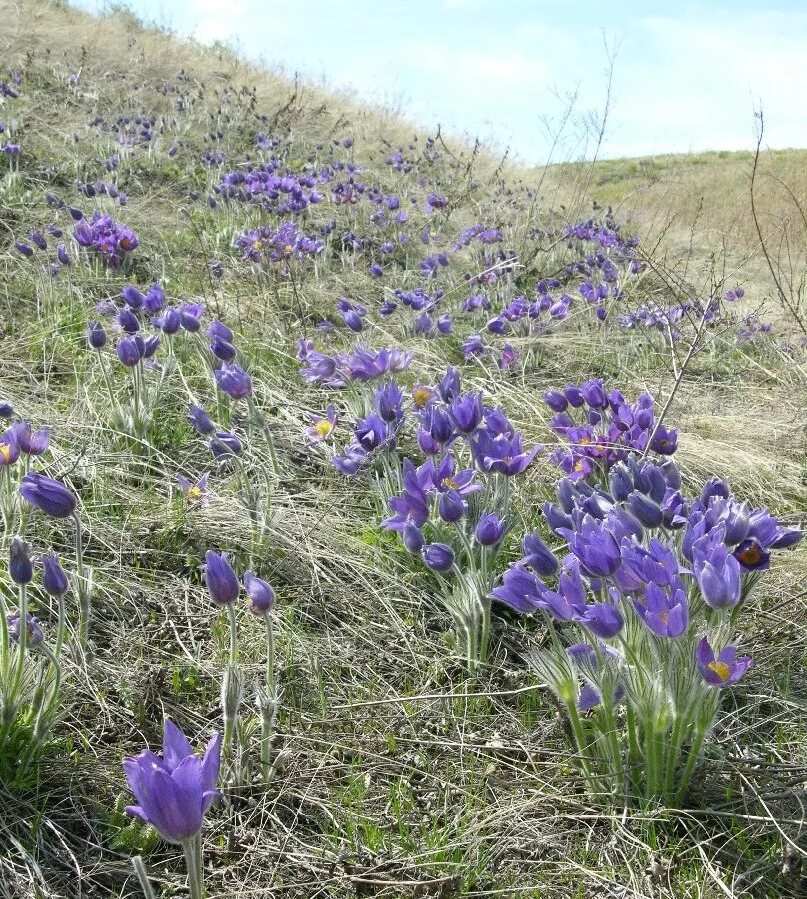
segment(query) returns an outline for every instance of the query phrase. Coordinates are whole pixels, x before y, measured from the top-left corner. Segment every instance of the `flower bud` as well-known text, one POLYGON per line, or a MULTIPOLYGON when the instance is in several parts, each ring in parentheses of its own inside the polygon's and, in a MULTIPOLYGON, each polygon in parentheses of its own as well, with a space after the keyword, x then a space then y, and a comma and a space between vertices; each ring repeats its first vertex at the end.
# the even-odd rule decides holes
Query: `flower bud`
POLYGON ((247 571, 244 575, 244 586, 250 601, 249 610, 256 615, 260 615, 270 611, 274 604, 275 600, 275 594, 273 589, 269 583, 261 579, 256 577, 252 571, 247 571))
POLYGON ((9 573, 13 581, 19 585, 25 585, 31 582, 33 575, 33 567, 30 555, 30 545, 17 536, 11 539, 10 548, 10 552, 9 573))

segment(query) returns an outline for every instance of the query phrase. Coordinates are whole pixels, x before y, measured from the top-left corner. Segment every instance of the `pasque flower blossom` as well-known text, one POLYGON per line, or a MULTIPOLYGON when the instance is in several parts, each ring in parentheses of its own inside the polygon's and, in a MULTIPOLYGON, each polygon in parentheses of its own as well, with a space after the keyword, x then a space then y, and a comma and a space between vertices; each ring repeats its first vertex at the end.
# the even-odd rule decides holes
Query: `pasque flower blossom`
POLYGON ((217 734, 211 739, 202 759, 195 755, 186 737, 172 721, 166 720, 164 727, 163 751, 161 756, 146 749, 136 757, 126 759, 123 764, 126 778, 138 804, 125 807, 126 813, 137 817, 153 826, 167 842, 182 843, 194 836, 201 830, 204 817, 213 801, 222 795, 216 788, 221 760, 221 735, 217 734))

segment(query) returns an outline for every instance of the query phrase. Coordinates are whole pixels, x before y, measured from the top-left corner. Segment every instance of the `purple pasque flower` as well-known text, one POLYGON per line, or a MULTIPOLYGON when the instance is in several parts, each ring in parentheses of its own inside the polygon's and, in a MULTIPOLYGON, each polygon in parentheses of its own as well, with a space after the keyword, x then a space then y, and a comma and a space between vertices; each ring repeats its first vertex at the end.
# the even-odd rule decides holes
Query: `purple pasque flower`
POLYGON ((102 324, 98 321, 93 321, 88 324, 88 343, 92 349, 99 350, 107 343, 107 336, 102 324))
POLYGON ((453 455, 447 453, 437 465, 432 459, 423 464, 424 472, 429 479, 429 486, 437 491, 454 490, 463 496, 483 490, 483 485, 474 483, 476 472, 472 469, 457 470, 457 464, 453 455))
POLYGON ((208 325, 205 331, 206 336, 211 340, 218 339, 223 340, 229 343, 233 342, 234 336, 233 331, 216 317, 208 325))
POLYGON ((656 528, 662 526, 664 519, 664 514, 660 504, 656 503, 649 497, 637 491, 632 491, 626 502, 626 508, 647 528, 656 528))
POLYGON ((366 460, 368 455, 366 450, 358 444, 355 444, 345 448, 342 456, 336 455, 332 457, 331 462, 335 468, 344 475, 351 477, 356 475, 366 460))
POLYGON ((481 394, 476 391, 454 396, 449 406, 449 413, 458 431, 464 435, 469 435, 476 430, 482 421, 483 415, 483 407, 481 394))
POLYGON ((31 548, 29 544, 18 536, 11 539, 9 549, 9 574, 13 582, 19 585, 24 585, 30 583, 33 578, 33 564, 31 558, 31 548))
POLYGON ((495 546, 503 538, 506 528, 505 522, 495 513, 487 513, 480 518, 475 529, 475 539, 481 545, 487 547, 495 546))
POLYGON ((445 572, 451 569, 454 563, 454 552, 450 546, 440 543, 433 543, 422 546, 421 555, 426 566, 432 570, 438 572, 445 572))
POLYGON ((214 356, 218 359, 224 362, 231 362, 236 357, 237 353, 236 347, 231 343, 221 338, 216 337, 211 340, 210 349, 214 356))
POLYGON ((16 433, 17 441, 20 451, 25 454, 34 456, 43 454, 49 448, 50 434, 49 428, 43 427, 32 433, 29 422, 25 421, 21 421, 14 426, 16 433))
POLYGON ((52 596, 60 597, 67 593, 69 586, 68 578, 61 565, 58 556, 52 552, 46 552, 41 556, 42 574, 42 585, 46 592, 52 596))
POLYGON ((368 453, 381 447, 394 445, 394 431, 388 423, 376 412, 371 412, 365 417, 356 421, 354 431, 358 444, 368 453))
POLYGON ((201 436, 205 436, 214 433, 216 429, 215 425, 206 411, 201 407, 197 405, 192 405, 188 407, 186 419, 201 436))
POLYGON ((616 581, 622 591, 628 593, 644 593, 648 585, 652 583, 665 589, 670 588, 678 578, 680 567, 678 559, 671 544, 664 543, 656 538, 652 538, 646 547, 631 537, 624 537, 620 543, 622 562, 615 574, 616 581))
POLYGON ((131 790, 138 804, 124 808, 127 814, 138 817, 153 826, 165 840, 174 843, 183 843, 200 831, 204 817, 214 799, 220 798, 221 794, 216 788, 221 760, 221 735, 217 734, 211 739, 201 760, 197 757, 180 729, 169 720, 165 721, 162 757, 146 749, 136 757, 125 759, 123 766, 131 790))
POLYGON ((538 610, 545 610, 558 620, 566 622, 575 620, 585 612, 586 589, 581 577, 576 559, 564 564, 564 570, 558 581, 558 590, 552 590, 531 571, 519 564, 513 565, 504 573, 501 585, 491 591, 491 597, 505 603, 520 612, 532 612, 538 610))
POLYGON ((65 518, 70 516, 75 512, 77 501, 75 495, 62 483, 36 472, 30 472, 23 477, 19 489, 20 494, 24 500, 39 510, 55 518, 65 518))
POLYGON ((164 333, 168 335, 175 335, 179 330, 182 323, 181 313, 177 308, 170 306, 163 311, 162 315, 152 319, 152 324, 160 329, 164 333))
POLYGON ((17 437, 17 428, 13 425, 6 429, 0 437, 0 467, 12 465, 18 461, 20 453, 20 449, 17 437))
POLYGON ((184 476, 179 473, 176 478, 186 498, 189 502, 198 503, 203 506, 207 505, 208 501, 208 489, 209 473, 205 473, 194 483, 184 476))
POLYGON ((466 361, 486 355, 489 351, 489 347, 484 342, 481 334, 472 334, 463 341, 462 346, 463 356, 466 361))
POLYGON ((209 441, 209 447, 215 459, 218 461, 225 459, 230 456, 237 456, 242 453, 243 447, 240 440, 234 433, 226 431, 216 431, 209 441))
POLYGON ((204 311, 204 303, 182 303, 179 308, 179 313, 181 326, 187 331, 193 333, 198 332, 201 327, 201 317, 204 311))
POLYGON ((614 574, 621 564, 621 555, 619 546, 613 535, 604 525, 589 514, 585 514, 577 527, 573 530, 563 528, 558 532, 567 539, 570 549, 579 560, 586 572, 596 577, 609 577, 614 574))
POLYGON ((505 343, 502 350, 498 363, 499 369, 503 371, 509 371, 519 357, 518 351, 509 343, 505 343))
POLYGON ((457 491, 453 489, 449 489, 440 493, 438 501, 438 514, 443 521, 450 523, 455 523, 461 520, 467 512, 467 503, 457 491))
MULTIPOLYGON (((600 675, 603 669, 603 664, 607 668, 617 665, 621 658, 618 651, 604 643, 598 641, 597 649, 587 643, 573 644, 567 647, 566 652, 582 676, 583 680, 578 699, 578 709, 582 712, 588 711, 602 704, 601 688, 604 686, 603 679, 600 675)), ((612 685, 613 690, 612 701, 616 702, 624 696, 624 684, 616 683, 612 685)))
POLYGON ((304 430, 304 435, 310 445, 321 443, 331 437, 338 423, 338 415, 334 406, 330 403, 326 408, 326 413, 324 417, 322 416, 311 415, 313 424, 304 430))
POLYGON ((729 552, 723 541, 723 530, 721 526, 695 541, 692 547, 692 569, 703 597, 707 604, 714 608, 735 607, 742 598, 740 562, 729 552))
POLYGON ((403 417, 403 411, 404 395, 395 379, 377 388, 374 394, 373 403, 380 416, 386 423, 399 422, 403 417))
POLYGON ((260 615, 265 614, 271 610, 275 602, 275 594, 273 589, 269 583, 255 576, 253 572, 249 570, 245 572, 243 580, 245 590, 249 599, 249 608, 252 613, 256 615, 260 615))
POLYGON ((125 285, 122 290, 121 294, 124 301, 129 308, 136 310, 141 308, 145 299, 143 293, 134 285, 125 285))
POLYGON ((420 553, 425 544, 425 539, 420 528, 411 521, 406 521, 403 528, 400 532, 401 539, 406 549, 411 553, 420 553))
POLYGON ((471 439, 471 449, 475 461, 482 470, 488 472, 493 471, 509 477, 523 472, 532 462, 542 446, 537 444, 529 451, 524 451, 521 434, 500 433, 494 436, 491 432, 489 419, 486 419, 485 426, 478 429, 471 439))
POLYGON ((752 658, 746 657, 737 657, 737 647, 727 645, 716 657, 707 637, 703 636, 698 644, 695 653, 698 670, 706 683, 711 686, 720 687, 731 685, 737 682, 753 664, 752 658))
POLYGON ((119 340, 116 349, 119 360, 128 368, 132 368, 140 362, 142 355, 140 346, 135 338, 131 337, 124 337, 119 340))
POLYGON ((225 552, 218 554, 209 549, 205 554, 204 576, 208 591, 214 602, 221 606, 225 606, 235 601, 240 593, 240 584, 229 562, 229 555, 225 552))
POLYGON ((668 429, 662 425, 659 425, 650 443, 650 449, 660 455, 671 455, 676 452, 678 444, 678 433, 677 429, 668 429))
POLYGON ((246 397, 252 392, 252 382, 248 373, 235 363, 225 363, 213 373, 218 388, 224 393, 233 399, 238 400, 246 397))
POLYGON ((452 367, 448 367, 445 373, 438 383, 436 388, 439 395, 443 402, 449 404, 458 396, 461 389, 461 377, 458 370, 452 367))
POLYGON ((580 391, 586 404, 591 407, 597 409, 603 409, 607 407, 609 403, 604 387, 602 379, 592 379, 585 382, 580 385, 580 391))
POLYGON ((624 620, 622 614, 616 606, 606 602, 598 602, 586 607, 582 614, 575 615, 575 621, 581 624, 596 636, 603 640, 612 638, 618 634, 624 625, 624 620))
POLYGON ((664 637, 677 637, 682 635, 688 626, 688 610, 686 592, 683 582, 677 576, 666 589, 653 582, 649 583, 643 601, 634 600, 634 608, 647 626, 654 634, 664 637))
POLYGON ((522 540, 522 548, 525 556, 517 563, 521 566, 528 566, 540 576, 552 576, 557 572, 559 565, 556 557, 543 540, 537 533, 527 533, 522 540))
MULTIPOLYGON (((26 613, 26 645, 30 648, 36 647, 42 644, 44 640, 44 631, 38 619, 30 613, 26 613)), ((20 637, 20 625, 21 619, 19 611, 6 617, 9 638, 15 643, 19 643, 20 637)))
POLYGON ((542 593, 546 588, 532 572, 518 566, 512 566, 503 573, 501 584, 493 588, 490 594, 491 598, 501 602, 519 612, 530 613, 540 609, 548 608, 542 593))
POLYGON ((546 405, 548 405, 550 409, 557 413, 565 412, 569 404, 567 399, 564 394, 556 390, 549 390, 543 394, 543 399, 546 405))

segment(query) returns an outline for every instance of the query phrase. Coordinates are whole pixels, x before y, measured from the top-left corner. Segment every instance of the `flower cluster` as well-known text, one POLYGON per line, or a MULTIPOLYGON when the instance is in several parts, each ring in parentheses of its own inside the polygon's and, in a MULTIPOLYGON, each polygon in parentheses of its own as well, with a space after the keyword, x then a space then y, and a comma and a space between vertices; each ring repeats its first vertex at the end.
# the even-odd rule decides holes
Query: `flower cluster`
POLYGON ((243 251, 243 258, 257 264, 268 263, 283 263, 315 256, 323 251, 324 245, 323 240, 305 235, 294 222, 288 221, 275 228, 269 225, 265 225, 242 234, 235 241, 235 246, 243 251))
POLYGON ((663 456, 673 455, 677 448, 677 431, 656 422, 653 400, 648 393, 642 393, 634 404, 629 404, 620 390, 607 391, 601 379, 591 379, 579 385, 569 384, 562 391, 550 390, 544 396, 544 402, 555 412, 550 423, 552 430, 562 438, 566 445, 558 448, 551 458, 571 480, 584 479, 597 472, 607 472, 616 462, 626 459, 631 451, 644 452, 648 450, 663 456))
POLYGON ((413 356, 412 352, 393 348, 382 348, 377 350, 364 346, 357 346, 351 354, 326 355, 315 349, 312 341, 300 339, 297 348, 297 358, 302 364, 300 373, 304 380, 310 383, 332 388, 342 388, 352 381, 367 382, 389 373, 393 374, 403 372, 411 363, 413 356))
POLYGON ((538 655, 535 663, 568 712, 583 767, 592 789, 602 790, 605 781, 619 796, 636 795, 673 804, 681 801, 718 708, 717 688, 735 684, 752 664, 730 643, 736 614, 770 564, 771 552, 789 547, 801 539, 801 531, 781 526, 766 509, 753 510, 734 498, 727 482, 712 478, 692 501, 681 495, 679 473, 672 460, 661 465, 631 455, 611 468, 608 490, 565 478, 557 485, 558 504, 546 503, 542 510, 552 532, 568 549, 559 561, 534 533, 524 538, 524 557, 509 568, 491 596, 521 613, 543 613, 554 636, 553 649, 538 655), (623 731, 617 722, 617 708, 627 706, 623 731))
POLYGON ((131 229, 118 223, 111 216, 95 211, 90 219, 83 218, 74 226, 73 237, 77 244, 100 257, 105 265, 111 268, 120 268, 139 245, 138 235, 131 229))

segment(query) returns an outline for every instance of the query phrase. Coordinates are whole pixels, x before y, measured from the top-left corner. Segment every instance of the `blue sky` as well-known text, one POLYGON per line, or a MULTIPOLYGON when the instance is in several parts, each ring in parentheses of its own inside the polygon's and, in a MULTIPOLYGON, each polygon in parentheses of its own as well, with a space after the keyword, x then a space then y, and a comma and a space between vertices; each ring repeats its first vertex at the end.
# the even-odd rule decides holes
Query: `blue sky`
MULTIPOLYGON (((525 162, 543 162, 568 96, 577 93, 576 116, 556 157, 577 157, 583 151, 584 117, 603 108, 607 62, 606 43, 616 49, 612 104, 602 156, 618 156, 751 147, 753 140, 753 110, 761 101, 766 117, 766 144, 776 148, 807 146, 807 1, 799 0, 737 0, 687 3, 613 0, 343 0, 130 0, 129 7, 140 16, 206 42, 225 39, 251 58, 340 87, 351 87, 359 96, 398 105, 412 119, 428 128, 439 122, 447 131, 481 137, 511 150, 525 162)), ((75 0, 77 5, 95 12, 105 7, 104 0, 75 0)))

